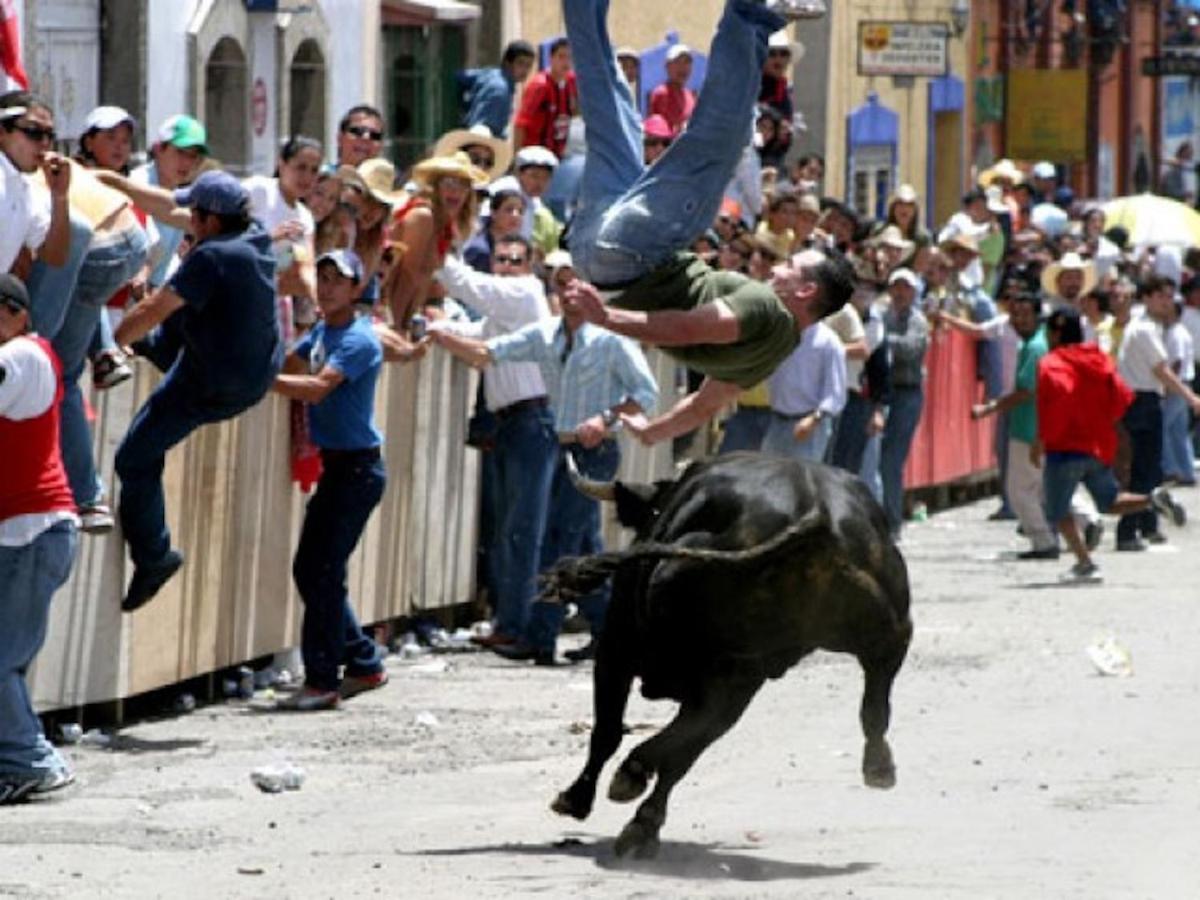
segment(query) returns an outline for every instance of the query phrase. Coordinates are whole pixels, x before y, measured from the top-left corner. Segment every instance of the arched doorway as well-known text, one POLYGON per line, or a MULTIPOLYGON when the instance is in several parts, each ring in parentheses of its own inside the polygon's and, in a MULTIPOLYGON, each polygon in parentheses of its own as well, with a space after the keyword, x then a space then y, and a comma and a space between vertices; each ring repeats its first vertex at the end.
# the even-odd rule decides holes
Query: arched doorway
POLYGON ((212 156, 227 169, 237 174, 246 174, 248 147, 248 81, 246 56, 238 42, 230 37, 223 37, 215 45, 205 64, 204 120, 208 128, 209 145, 212 156))
POLYGON ((289 64, 289 136, 304 135, 321 140, 325 139, 326 115, 326 75, 325 58, 317 41, 308 38, 299 45, 289 64))

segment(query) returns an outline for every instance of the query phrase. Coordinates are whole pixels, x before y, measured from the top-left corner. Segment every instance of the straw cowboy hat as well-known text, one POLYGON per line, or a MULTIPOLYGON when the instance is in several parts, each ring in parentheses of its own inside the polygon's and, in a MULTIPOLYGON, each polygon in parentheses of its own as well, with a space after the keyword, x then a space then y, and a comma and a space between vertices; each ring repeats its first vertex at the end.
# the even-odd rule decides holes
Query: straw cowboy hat
POLYGON ((461 151, 449 156, 435 156, 418 163, 411 172, 411 179, 422 187, 432 187, 439 179, 447 177, 463 179, 470 183, 473 188, 486 187, 490 180, 488 173, 473 165, 466 154, 461 151))
POLYGON ((947 252, 954 249, 960 249, 965 250, 975 255, 979 255, 979 249, 977 240, 972 236, 968 234, 959 232, 939 243, 939 249, 947 252))
POLYGON ((364 161, 358 167, 342 166, 337 170, 337 176, 343 183, 357 188, 368 194, 378 202, 389 206, 407 199, 408 195, 402 188, 396 186, 396 171, 392 163, 383 158, 373 158, 364 161))
POLYGON ((1087 294, 1096 286, 1097 280, 1094 264, 1089 260, 1085 260, 1077 253, 1073 251, 1066 253, 1059 259, 1044 268, 1041 275, 1041 286, 1044 293, 1048 296, 1059 296, 1057 283, 1058 277, 1063 271, 1081 271, 1083 275, 1083 285, 1080 292, 1080 296, 1087 294))
POLYGON ((433 150, 433 157, 450 157, 467 147, 475 145, 484 146, 491 150, 494 160, 493 165, 485 170, 491 181, 507 172, 512 160, 512 150, 510 142, 494 136, 486 124, 477 124, 468 129, 459 129, 448 132, 439 139, 433 150))
POLYGON ((980 186, 986 188, 998 180, 1003 179, 1014 185, 1024 182, 1024 173, 1009 159, 1005 158, 1000 160, 980 175, 978 181, 980 186))
POLYGON ((891 224, 883 228, 872 240, 874 244, 898 250, 906 254, 912 250, 914 245, 912 241, 907 240, 898 226, 891 224))

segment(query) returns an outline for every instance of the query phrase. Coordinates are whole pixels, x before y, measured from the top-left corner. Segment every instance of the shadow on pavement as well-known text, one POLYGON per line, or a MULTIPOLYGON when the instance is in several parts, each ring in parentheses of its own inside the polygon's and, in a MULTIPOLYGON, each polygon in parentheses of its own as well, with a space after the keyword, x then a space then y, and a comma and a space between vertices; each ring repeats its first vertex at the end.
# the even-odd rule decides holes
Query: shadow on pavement
POLYGON ((777 860, 756 855, 759 848, 753 845, 736 846, 672 841, 663 841, 655 859, 647 860, 615 857, 612 839, 588 842, 572 836, 550 844, 507 843, 474 847, 432 849, 406 854, 416 856, 452 857, 492 854, 542 856, 559 855, 593 860, 599 868, 695 880, 766 881, 798 880, 835 877, 857 874, 876 868, 874 863, 852 862, 842 866, 833 866, 777 860))
POLYGON ((182 739, 152 740, 117 733, 112 735, 110 742, 103 748, 109 751, 120 753, 142 754, 149 753, 164 753, 196 749, 205 746, 208 742, 203 739, 182 739))

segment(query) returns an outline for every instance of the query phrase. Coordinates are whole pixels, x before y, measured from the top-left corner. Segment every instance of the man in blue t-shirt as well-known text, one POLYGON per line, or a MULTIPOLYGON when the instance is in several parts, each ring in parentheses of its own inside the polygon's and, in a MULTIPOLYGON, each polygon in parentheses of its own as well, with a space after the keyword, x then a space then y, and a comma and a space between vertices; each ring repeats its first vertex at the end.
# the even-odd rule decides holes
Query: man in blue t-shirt
POLYGON ((385 473, 380 451, 382 437, 374 421, 374 395, 385 352, 369 319, 355 316, 354 304, 364 272, 360 258, 351 250, 334 250, 317 260, 317 300, 323 319, 296 344, 274 386, 276 393, 308 403, 311 439, 321 449, 322 475, 307 508, 292 573, 305 607, 300 646, 307 680, 304 689, 278 702, 281 708, 302 711, 336 708, 340 700, 384 685, 387 680, 380 649, 359 625, 347 595, 347 562, 385 488, 385 473), (338 672, 345 665, 345 678, 338 672))
POLYGON ((173 195, 176 204, 190 209, 190 230, 196 243, 168 283, 131 308, 114 334, 119 345, 129 346, 178 311, 182 347, 159 385, 137 413, 116 454, 116 471, 121 480, 119 516, 135 569, 121 607, 131 612, 150 600, 183 564, 183 555, 172 547, 166 523, 162 476, 166 452, 203 424, 232 418, 260 401, 282 365, 283 349, 276 312, 275 269, 270 236, 249 217, 249 195, 236 178, 222 171, 210 171, 173 195))

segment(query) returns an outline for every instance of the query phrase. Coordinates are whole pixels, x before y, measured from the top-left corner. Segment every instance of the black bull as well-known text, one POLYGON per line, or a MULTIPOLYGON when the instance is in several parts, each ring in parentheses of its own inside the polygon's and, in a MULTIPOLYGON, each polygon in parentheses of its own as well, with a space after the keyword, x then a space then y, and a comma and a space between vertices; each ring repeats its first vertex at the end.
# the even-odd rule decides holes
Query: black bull
POLYGON ((628 694, 636 676, 647 699, 669 698, 681 703, 676 717, 663 730, 631 750, 610 782, 609 799, 626 803, 642 795, 653 778, 655 787, 617 839, 616 854, 654 855, 671 790, 712 742, 733 726, 767 678, 777 678, 816 649, 854 654, 866 676, 859 718, 866 738, 861 772, 867 785, 887 789, 895 784, 895 767, 885 735, 889 724, 891 686, 905 656, 912 632, 906 563, 890 539, 884 514, 858 479, 834 468, 744 452, 693 465, 676 481, 649 485, 599 484, 575 476, 577 487, 594 496, 616 501, 621 522, 636 529, 637 539, 628 550, 563 561, 548 574, 545 595, 565 598, 585 593, 612 577, 612 602, 597 650, 594 675, 594 724, 587 763, 577 780, 552 803, 554 811, 583 820, 591 812, 601 768, 620 746, 628 694))

